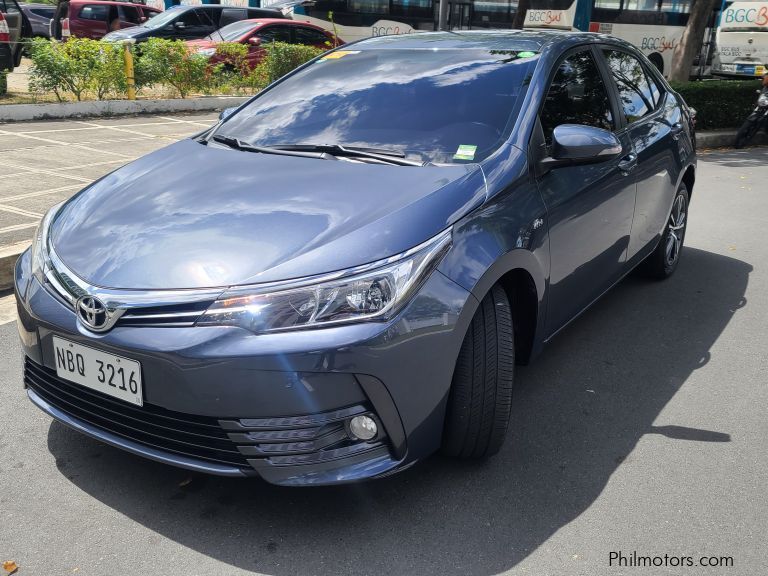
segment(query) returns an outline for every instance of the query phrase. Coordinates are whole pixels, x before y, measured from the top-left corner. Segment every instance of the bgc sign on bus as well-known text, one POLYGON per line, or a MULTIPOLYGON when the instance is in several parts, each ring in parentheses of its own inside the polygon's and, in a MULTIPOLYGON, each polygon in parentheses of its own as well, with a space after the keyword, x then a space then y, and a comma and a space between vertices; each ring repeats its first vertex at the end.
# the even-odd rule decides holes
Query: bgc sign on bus
POLYGON ((724 11, 720 24, 722 28, 768 28, 768 3, 737 2, 733 4, 724 11))

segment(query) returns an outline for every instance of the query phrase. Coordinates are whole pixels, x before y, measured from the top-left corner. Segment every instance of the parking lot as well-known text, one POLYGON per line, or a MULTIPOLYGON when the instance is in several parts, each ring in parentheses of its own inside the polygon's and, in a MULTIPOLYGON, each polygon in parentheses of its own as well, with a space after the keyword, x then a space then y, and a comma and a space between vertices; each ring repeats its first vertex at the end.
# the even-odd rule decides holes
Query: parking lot
MULTIPOLYGON (((764 576, 768 521, 767 380, 768 360, 768 148, 701 153, 683 259, 675 276, 660 284, 632 274, 555 339, 533 365, 518 369, 510 436, 499 455, 482 464, 462 464, 437 456, 393 477, 365 484, 317 489, 281 489, 256 481, 201 476, 138 458, 82 436, 45 416, 27 400, 21 385, 21 358, 14 324, 0 325, 0 561, 15 560, 19 576, 156 574, 193 576, 260 573, 275 576, 389 574, 584 576, 647 574, 764 576), (609 565, 610 554, 637 555, 732 558, 732 566, 647 568, 609 565)), ((0 245, 28 240, 44 209, 121 164, 209 125, 215 114, 0 125, 0 245)))
POLYGON ((201 131, 216 121, 217 113, 106 119, 33 122, 0 124, 0 151, 2 158, 0 165, 0 246, 29 240, 40 217, 51 206, 67 198, 92 181, 136 158, 179 139, 201 131))

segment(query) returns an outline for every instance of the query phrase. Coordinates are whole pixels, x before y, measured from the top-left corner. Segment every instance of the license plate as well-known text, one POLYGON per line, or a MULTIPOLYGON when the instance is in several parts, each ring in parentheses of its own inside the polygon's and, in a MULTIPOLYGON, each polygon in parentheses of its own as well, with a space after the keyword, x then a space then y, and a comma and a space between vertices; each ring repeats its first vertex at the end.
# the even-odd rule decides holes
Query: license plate
POLYGON ((755 73, 755 66, 753 65, 737 65, 737 71, 740 72, 747 74, 754 75, 755 73))
POLYGON ((143 405, 141 370, 140 362, 108 353, 55 336, 53 340, 57 375, 61 378, 139 406, 143 405))

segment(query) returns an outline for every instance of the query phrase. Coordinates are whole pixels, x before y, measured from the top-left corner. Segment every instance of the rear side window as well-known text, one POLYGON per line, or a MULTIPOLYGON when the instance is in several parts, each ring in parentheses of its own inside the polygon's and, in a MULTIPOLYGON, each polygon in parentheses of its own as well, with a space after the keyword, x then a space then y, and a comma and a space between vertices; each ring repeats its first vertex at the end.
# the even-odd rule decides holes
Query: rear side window
POLYGON ((107 5, 84 5, 81 10, 79 16, 81 19, 90 20, 95 20, 104 22, 108 19, 110 7, 107 5))
POLYGON ((46 18, 52 18, 54 14, 54 8, 34 8, 30 10, 34 14, 46 18))
POLYGON ((246 9, 242 8, 226 8, 221 10, 221 15, 219 23, 220 27, 223 27, 231 23, 240 21, 246 18, 247 14, 246 9))
POLYGON ((608 93, 595 60, 588 49, 568 56, 560 65, 549 88, 542 110, 540 118, 547 145, 551 144, 551 139, 554 128, 562 124, 575 124, 592 126, 612 131, 616 129, 608 93))
POLYGON ((295 42, 299 44, 314 45, 320 45, 331 44, 328 38, 321 32, 317 30, 308 28, 297 27, 294 28, 295 36, 295 42))
POLYGON ((658 88, 654 85, 657 94, 654 95, 654 91, 642 65, 638 59, 626 52, 605 49, 604 54, 610 70, 618 89, 620 102, 628 124, 634 122, 649 114, 654 110, 659 97, 658 88))

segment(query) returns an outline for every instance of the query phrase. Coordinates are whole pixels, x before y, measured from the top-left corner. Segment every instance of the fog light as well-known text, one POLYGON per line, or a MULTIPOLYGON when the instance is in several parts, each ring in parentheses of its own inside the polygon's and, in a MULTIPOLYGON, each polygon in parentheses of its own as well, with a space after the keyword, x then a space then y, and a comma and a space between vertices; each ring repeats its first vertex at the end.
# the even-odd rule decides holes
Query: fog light
POLYGON ((359 415, 352 418, 349 422, 349 430, 351 435, 356 439, 367 441, 371 440, 376 437, 378 432, 375 420, 368 416, 364 415, 359 415))

